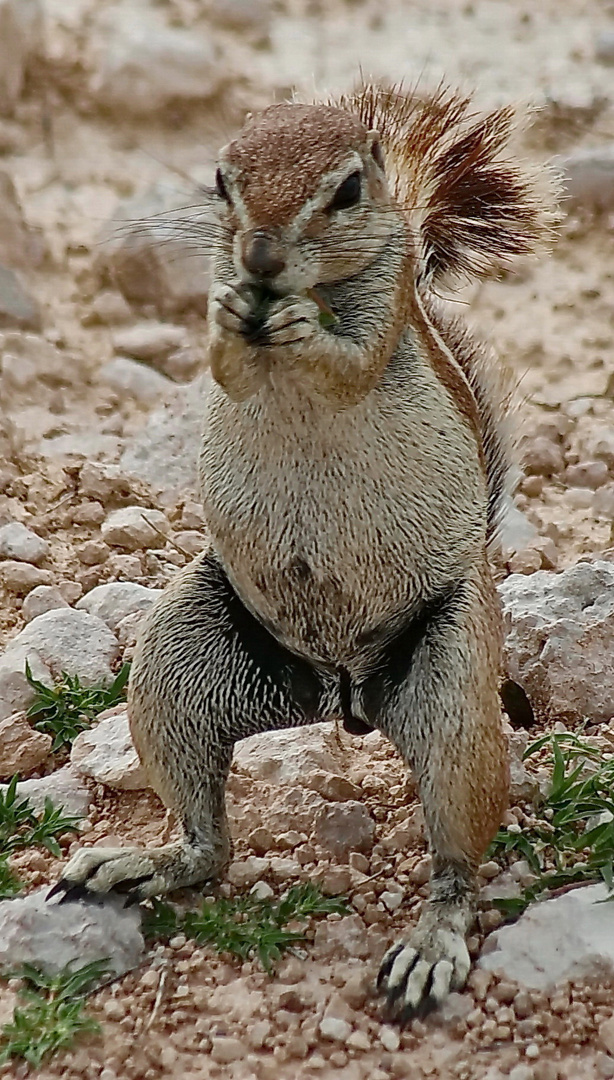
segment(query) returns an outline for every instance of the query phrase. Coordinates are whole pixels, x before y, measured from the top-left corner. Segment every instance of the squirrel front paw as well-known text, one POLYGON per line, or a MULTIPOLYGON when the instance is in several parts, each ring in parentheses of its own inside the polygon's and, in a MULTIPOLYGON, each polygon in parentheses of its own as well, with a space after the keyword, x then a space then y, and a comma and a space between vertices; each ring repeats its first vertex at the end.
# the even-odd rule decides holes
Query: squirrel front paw
POLYGON ((271 304, 268 315, 262 327, 262 343, 270 347, 285 347, 301 343, 312 337, 320 330, 319 317, 319 309, 316 303, 308 297, 295 296, 291 295, 280 299, 271 304))
POLYGON ((213 324, 225 331, 238 335, 251 345, 262 347, 285 347, 300 343, 311 337, 320 329, 318 305, 309 297, 291 295, 280 298, 268 290, 245 284, 219 283, 212 285, 209 304, 209 314, 213 324))

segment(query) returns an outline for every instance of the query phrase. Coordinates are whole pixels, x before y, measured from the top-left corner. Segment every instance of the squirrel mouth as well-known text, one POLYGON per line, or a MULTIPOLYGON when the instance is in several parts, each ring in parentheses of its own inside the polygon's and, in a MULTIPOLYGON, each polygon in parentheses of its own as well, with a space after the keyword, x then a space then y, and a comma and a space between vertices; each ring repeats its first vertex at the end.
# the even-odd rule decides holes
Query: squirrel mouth
MULTIPOLYGON (((245 319, 242 334, 250 344, 267 345, 266 324, 272 304, 281 299, 287 294, 277 292, 267 285, 261 284, 249 284, 244 286, 245 291, 251 296, 252 310, 249 316, 245 319)), ((325 328, 332 327, 338 323, 338 318, 330 306, 323 298, 316 288, 305 289, 305 295, 315 302, 318 308, 318 323, 325 328)))

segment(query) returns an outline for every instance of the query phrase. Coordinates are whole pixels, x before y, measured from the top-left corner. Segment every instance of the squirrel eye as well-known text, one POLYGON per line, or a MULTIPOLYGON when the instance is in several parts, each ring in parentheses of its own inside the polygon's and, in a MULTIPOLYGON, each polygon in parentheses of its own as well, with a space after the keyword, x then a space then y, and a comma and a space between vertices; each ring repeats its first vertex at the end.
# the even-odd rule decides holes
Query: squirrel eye
POLYGON ((216 168, 215 179, 217 193, 220 198, 229 204, 230 204, 231 200, 222 175, 220 168, 216 168))
POLYGON ((360 201, 361 193, 361 173, 357 171, 348 176, 339 186, 327 208, 328 211, 339 210, 349 208, 355 205, 360 201))

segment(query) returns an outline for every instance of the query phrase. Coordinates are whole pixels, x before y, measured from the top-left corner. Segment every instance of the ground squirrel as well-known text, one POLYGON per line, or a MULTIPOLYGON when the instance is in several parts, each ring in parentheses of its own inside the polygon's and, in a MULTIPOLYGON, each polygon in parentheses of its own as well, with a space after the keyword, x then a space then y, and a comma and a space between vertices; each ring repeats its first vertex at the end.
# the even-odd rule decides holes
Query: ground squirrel
POLYGON ((507 804, 508 768, 500 716, 501 620, 486 550, 496 531, 509 468, 505 381, 459 324, 447 315, 435 292, 442 279, 478 276, 534 248, 548 230, 548 199, 541 196, 540 178, 510 155, 511 108, 476 116, 468 99, 442 89, 428 97, 369 86, 327 104, 277 104, 248 119, 241 133, 220 153, 210 224, 198 228, 214 254, 209 319, 212 384, 204 405, 206 428, 201 457, 202 495, 213 546, 177 575, 145 619, 130 678, 129 707, 134 742, 153 786, 183 824, 183 839, 155 850, 91 848, 77 853, 65 870, 62 888, 83 884, 98 894, 120 885, 138 900, 220 875, 231 856, 224 793, 235 741, 258 732, 344 716, 349 727, 376 726, 393 742, 414 772, 423 804, 432 857, 431 895, 414 930, 385 954, 378 978, 393 1016, 422 1012, 465 983, 470 964, 465 938, 473 915, 476 870, 507 804))

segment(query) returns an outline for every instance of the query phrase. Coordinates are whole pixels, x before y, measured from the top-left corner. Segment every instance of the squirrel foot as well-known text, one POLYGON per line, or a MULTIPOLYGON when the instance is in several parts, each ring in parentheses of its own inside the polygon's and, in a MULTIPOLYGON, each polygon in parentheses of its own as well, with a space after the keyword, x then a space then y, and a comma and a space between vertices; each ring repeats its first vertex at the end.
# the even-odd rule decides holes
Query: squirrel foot
POLYGON ((470 968, 470 960, 464 934, 464 925, 461 930, 458 909, 447 911, 428 907, 412 933, 392 946, 383 957, 376 985, 386 996, 386 1011, 389 1018, 404 1023, 415 1017, 423 1017, 442 1003, 451 991, 461 989, 465 984, 470 968))
POLYGON ((194 885, 217 876, 229 860, 215 855, 209 850, 196 847, 182 841, 149 850, 138 848, 88 848, 79 850, 66 866, 62 877, 50 891, 47 898, 61 893, 63 900, 84 892, 100 895, 115 890, 128 896, 129 902, 135 903, 183 887, 194 885))

